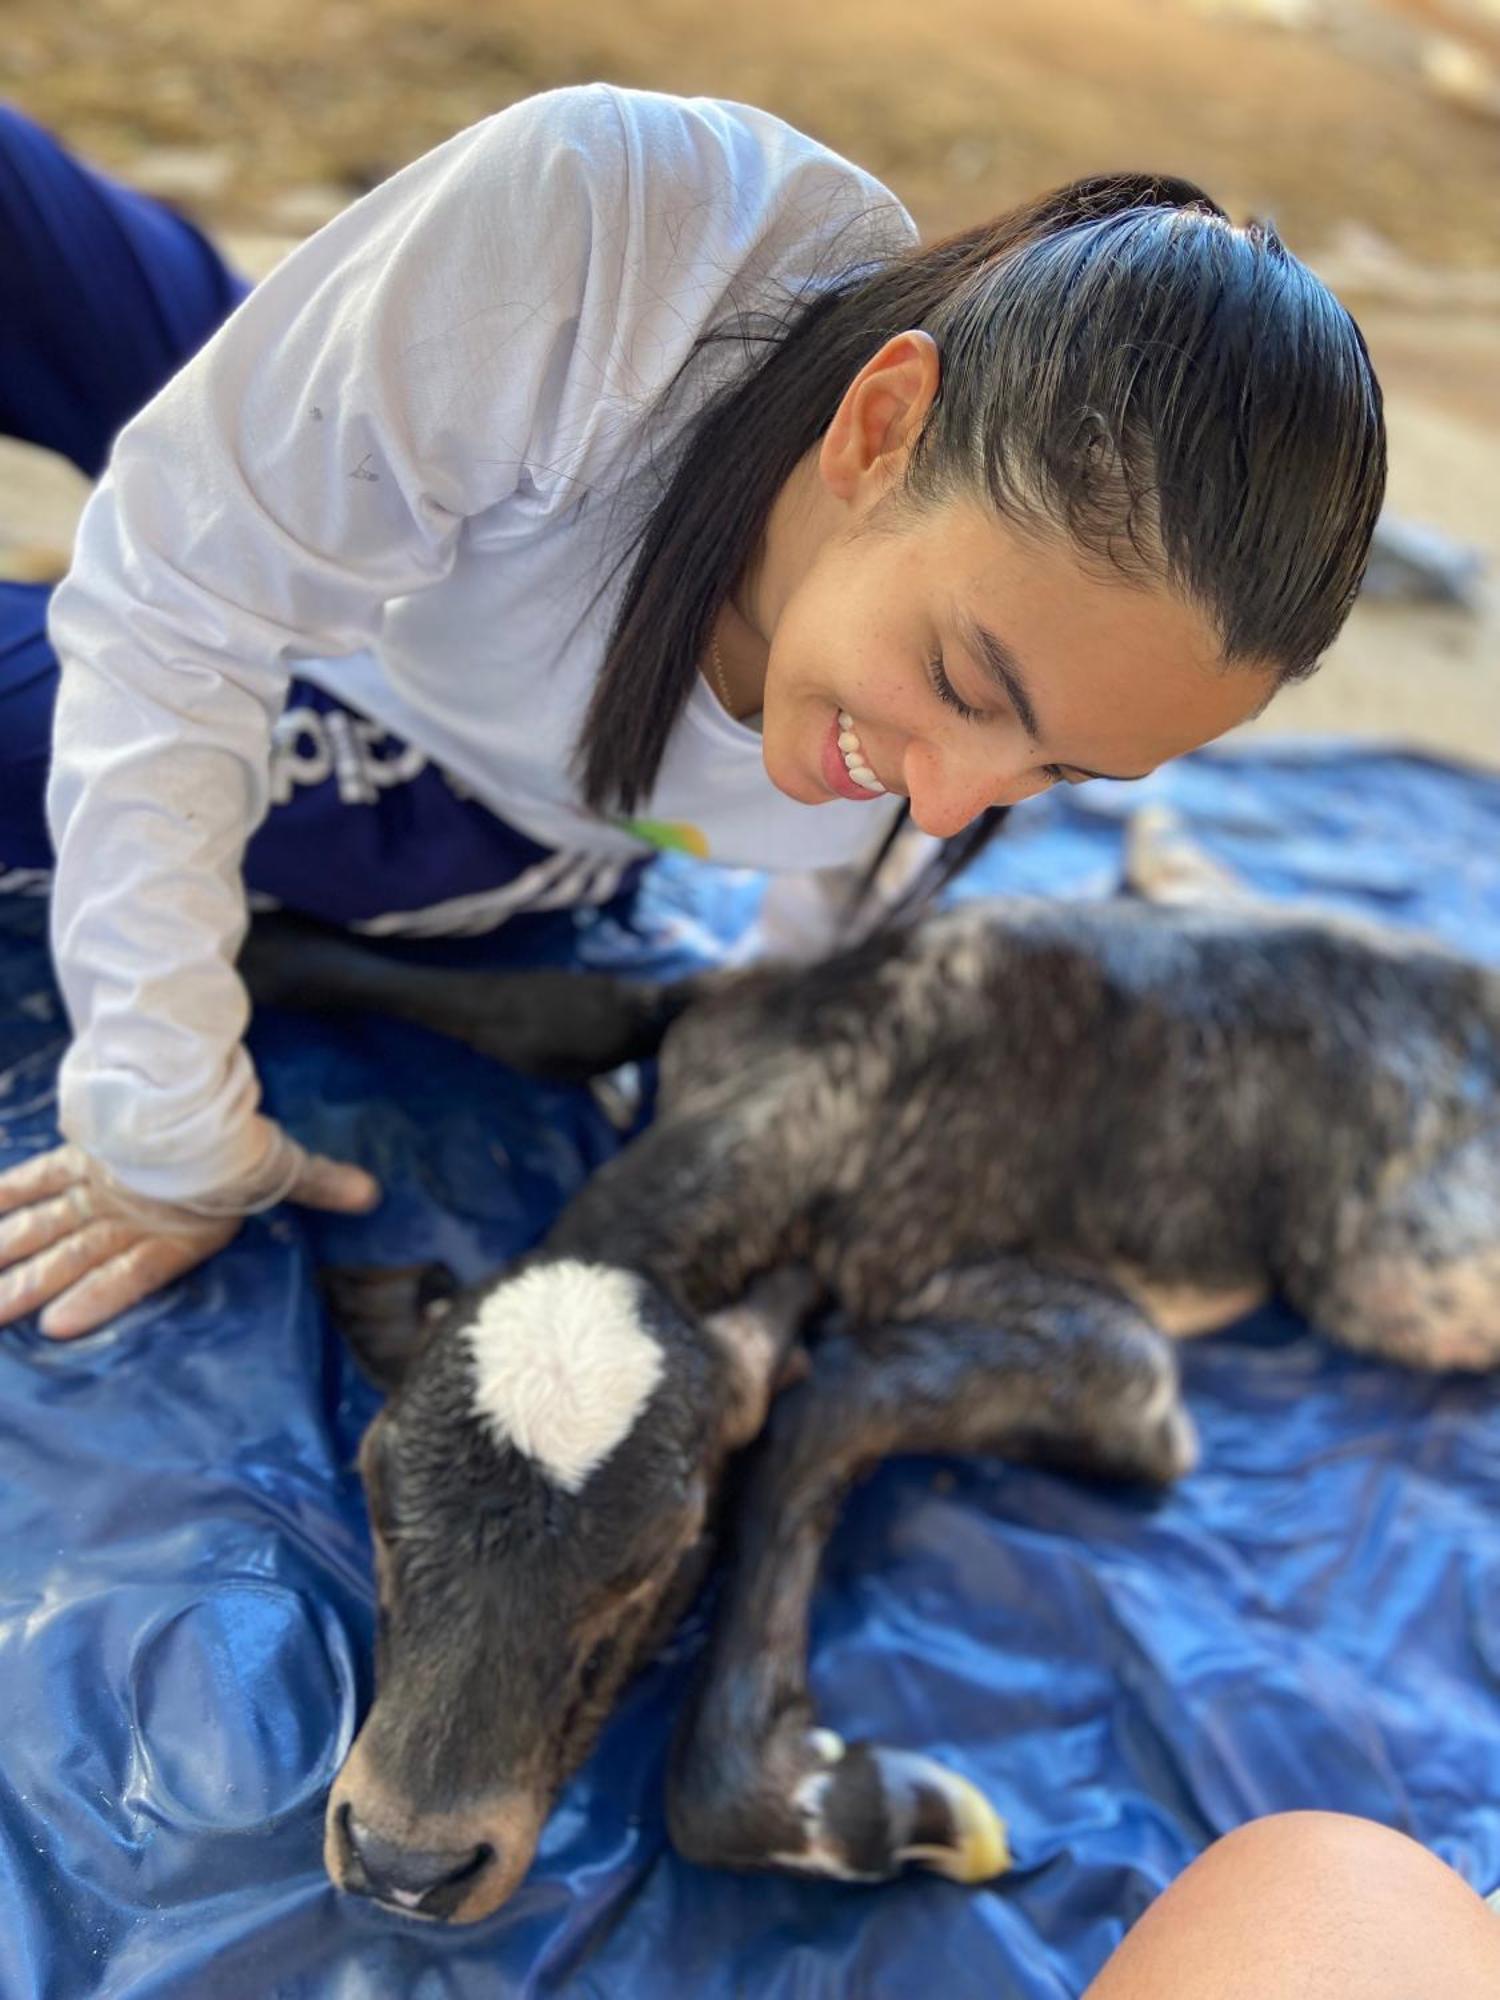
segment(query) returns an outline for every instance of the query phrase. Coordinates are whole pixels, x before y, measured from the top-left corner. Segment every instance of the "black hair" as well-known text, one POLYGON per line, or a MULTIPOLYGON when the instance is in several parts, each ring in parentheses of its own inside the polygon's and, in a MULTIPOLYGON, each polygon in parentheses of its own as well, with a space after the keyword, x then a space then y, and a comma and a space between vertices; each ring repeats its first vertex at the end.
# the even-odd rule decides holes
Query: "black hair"
MULTIPOLYGON (((575 753, 584 797, 592 809, 630 812, 650 794, 674 723, 691 693, 713 622, 755 554, 776 494, 830 424, 850 381, 887 340, 908 328, 928 331, 940 352, 940 387, 910 452, 897 501, 921 509, 963 496, 982 500, 1024 533, 1059 533, 1098 571, 1171 587, 1209 618, 1226 664, 1270 665, 1279 683, 1307 676, 1338 632, 1361 582, 1384 489, 1386 457, 1381 395, 1361 333, 1346 310, 1264 222, 1239 227, 1193 182, 1120 172, 1076 181, 993 220, 828 280, 767 320, 736 319, 705 332, 657 406, 664 409, 696 358, 724 340, 767 349, 712 395, 684 426, 644 528, 575 753)), ((1005 815, 992 808, 950 841, 915 893, 931 895, 981 849, 1005 815)))

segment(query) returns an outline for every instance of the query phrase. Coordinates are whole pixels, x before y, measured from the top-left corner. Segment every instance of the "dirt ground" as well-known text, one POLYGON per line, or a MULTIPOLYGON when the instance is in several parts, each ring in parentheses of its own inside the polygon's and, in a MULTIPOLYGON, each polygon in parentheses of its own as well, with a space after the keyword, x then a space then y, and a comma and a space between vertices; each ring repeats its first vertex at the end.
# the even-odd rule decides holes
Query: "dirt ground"
MULTIPOLYGON (((1085 170, 1131 164, 1193 175, 1238 215, 1271 215, 1292 247, 1325 275, 1362 323, 1387 393, 1392 445, 1390 507, 1483 549, 1491 560, 1478 613, 1360 603, 1323 673, 1281 697, 1255 729, 1364 732, 1500 765, 1500 0, 925 0, 826 0, 814 8, 784 0, 642 0, 611 8, 582 0, 254 0, 214 9, 193 0, 7 0, 4 93, 100 165, 185 207, 255 273, 347 201, 454 130, 533 90, 590 78, 761 102, 873 169, 903 197, 928 235, 951 228, 1085 170)), ((65 548, 83 488, 70 467, 0 442, 0 575, 46 568, 48 549, 65 548)))

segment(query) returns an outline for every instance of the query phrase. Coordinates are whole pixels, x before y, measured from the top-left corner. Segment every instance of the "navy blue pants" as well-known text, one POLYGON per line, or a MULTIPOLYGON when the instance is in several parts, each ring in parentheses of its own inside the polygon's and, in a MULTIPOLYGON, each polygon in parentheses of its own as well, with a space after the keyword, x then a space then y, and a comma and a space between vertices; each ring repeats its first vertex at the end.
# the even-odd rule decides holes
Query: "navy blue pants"
MULTIPOLYGON (((0 102, 0 433, 60 453, 91 478, 100 474, 118 431, 195 352, 251 289, 185 217, 83 165, 18 110, 0 102)), ((426 758, 310 684, 293 681, 277 736, 272 810, 246 851, 245 876, 250 889, 330 921, 457 932, 487 929, 518 911, 602 902, 631 894, 643 866, 553 854, 467 797, 426 758)), ((0 886, 31 886, 51 865, 44 796, 58 668, 46 636, 48 585, 0 581, 0 886)))

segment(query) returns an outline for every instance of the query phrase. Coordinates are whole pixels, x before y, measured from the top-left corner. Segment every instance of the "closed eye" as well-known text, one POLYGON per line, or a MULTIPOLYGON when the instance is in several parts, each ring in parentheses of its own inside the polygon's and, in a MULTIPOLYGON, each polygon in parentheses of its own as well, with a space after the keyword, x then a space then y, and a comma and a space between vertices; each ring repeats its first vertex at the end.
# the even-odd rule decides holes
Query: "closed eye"
POLYGON ((952 684, 947 674, 943 658, 940 652, 928 662, 928 677, 935 693, 944 704, 969 721, 983 721, 987 719, 986 712, 973 707, 964 701, 952 684))
MULTIPOLYGON (((981 722, 992 719, 989 712, 976 708, 964 701, 948 677, 943 657, 940 652, 928 662, 928 677, 934 692, 943 703, 968 721, 981 722)), ((1063 767, 1055 764, 1039 766, 1042 775, 1052 784, 1063 783, 1076 784, 1088 781, 1083 777, 1071 777, 1063 767)))

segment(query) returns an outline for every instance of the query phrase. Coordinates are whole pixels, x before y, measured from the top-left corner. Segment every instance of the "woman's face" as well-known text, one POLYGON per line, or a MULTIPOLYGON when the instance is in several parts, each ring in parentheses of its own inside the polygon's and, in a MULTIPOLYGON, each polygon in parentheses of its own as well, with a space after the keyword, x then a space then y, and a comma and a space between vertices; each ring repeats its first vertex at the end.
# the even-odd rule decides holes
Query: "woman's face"
POLYGON ((853 383, 792 507, 774 528, 763 589, 769 647, 762 703, 764 766, 780 791, 805 803, 881 796, 869 783, 910 798, 913 821, 930 835, 954 835, 987 807, 1014 803, 1059 782, 1138 778, 1256 714, 1275 689, 1274 675, 1241 664, 1226 672, 1207 620, 1164 590, 1092 574, 1062 539, 1026 536, 967 499, 914 515, 880 503, 896 486, 904 455, 893 447, 919 421, 936 386, 935 353, 925 335, 901 335, 853 383))
POLYGON ((1055 783, 1145 776, 1163 762, 1222 734, 1261 709, 1275 686, 1268 674, 1218 668, 1216 642, 1202 618, 1165 592, 1094 578, 1064 546, 1032 543, 964 501, 894 531, 831 538, 785 607, 772 637, 762 704, 765 769, 780 791, 809 804, 840 796, 873 798, 869 775, 887 792, 909 796, 914 822, 930 835, 953 835, 987 807, 1013 804, 1055 783))

